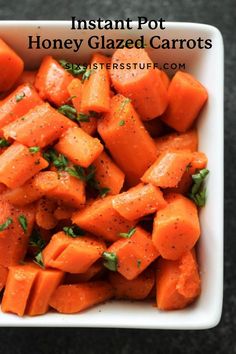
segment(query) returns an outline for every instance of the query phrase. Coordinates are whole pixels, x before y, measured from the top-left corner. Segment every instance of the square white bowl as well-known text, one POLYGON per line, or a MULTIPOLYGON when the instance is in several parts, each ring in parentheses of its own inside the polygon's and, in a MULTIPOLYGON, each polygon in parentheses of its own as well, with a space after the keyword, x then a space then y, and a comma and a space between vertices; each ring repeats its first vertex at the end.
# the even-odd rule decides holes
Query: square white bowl
MULTIPOLYGON (((208 89, 209 99, 201 114, 198 124, 199 138, 199 149, 207 154, 209 161, 208 166, 210 173, 207 183, 207 203, 200 213, 200 219, 202 231, 201 238, 198 245, 198 256, 202 281, 202 292, 200 298, 191 306, 183 310, 165 312, 157 310, 151 303, 114 301, 101 305, 79 314, 71 315, 64 315, 56 313, 49 313, 43 316, 18 318, 17 315, 0 313, 0 326, 4 326, 87 327, 149 328, 156 329, 204 329, 216 326, 221 319, 223 292, 223 41, 220 32, 214 27, 208 25, 191 23, 167 23, 164 31, 152 31, 146 27, 143 31, 132 30, 112 31, 71 31, 71 21, 0 21, 0 36, 21 55, 25 62, 27 68, 37 68, 43 56, 50 54, 58 58, 65 58, 73 62, 86 62, 94 51, 84 45, 76 55, 72 50, 45 50, 41 49, 29 50, 27 39, 28 35, 39 35, 43 38, 85 38, 85 43, 90 35, 104 35, 108 38, 135 38, 143 34, 146 40, 156 34, 168 39, 177 38, 211 38, 213 45, 211 49, 188 49, 161 50, 147 49, 152 59, 160 64, 167 63, 185 63, 187 72, 191 73, 208 89)), ((112 50, 107 50, 105 54, 111 54, 112 50)))

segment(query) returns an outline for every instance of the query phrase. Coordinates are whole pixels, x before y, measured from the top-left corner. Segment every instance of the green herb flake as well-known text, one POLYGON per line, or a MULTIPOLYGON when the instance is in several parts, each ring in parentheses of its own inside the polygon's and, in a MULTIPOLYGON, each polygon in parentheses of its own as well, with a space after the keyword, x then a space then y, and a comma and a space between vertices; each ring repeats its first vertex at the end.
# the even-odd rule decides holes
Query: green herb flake
POLYGON ((42 268, 45 269, 45 266, 43 261, 42 252, 40 252, 42 251, 38 252, 33 261, 33 262, 42 268))
POLYGON ((88 114, 80 113, 79 113, 77 117, 77 120, 80 122, 90 122, 90 116, 88 114))
POLYGON ((136 232, 136 228, 134 227, 132 228, 127 232, 129 233, 119 233, 119 237, 120 236, 124 238, 131 238, 134 234, 136 232))
POLYGON ((27 220, 25 216, 26 215, 21 214, 23 215, 19 215, 18 220, 25 234, 27 232, 28 224, 27 220))
POLYGON ((111 271, 117 271, 118 261, 116 254, 112 252, 103 252, 103 254, 102 256, 104 261, 103 265, 108 269, 111 271))
POLYGON ((85 170, 80 166, 74 166, 72 167, 67 167, 66 166, 65 171, 68 173, 73 177, 75 177, 83 181, 86 181, 86 177, 85 170))
POLYGON ((29 242, 29 246, 36 248, 38 251, 42 251, 43 249, 46 245, 46 241, 43 239, 42 239, 38 230, 34 229, 30 237, 29 242))
POLYGON ((140 268, 141 266, 142 261, 139 259, 137 261, 137 267, 140 268))
POLYGON ((121 102, 120 106, 120 110, 121 112, 130 101, 131 103, 131 99, 127 98, 126 98, 122 101, 124 102, 121 102))
POLYGON ((78 64, 74 64, 69 62, 65 60, 59 60, 59 62, 62 67, 73 75, 76 76, 84 74, 86 71, 86 67, 78 64))
POLYGON ((17 103, 21 101, 25 96, 25 93, 23 92, 21 93, 16 95, 15 98, 15 99, 17 103))
POLYGON ((99 193, 99 197, 103 198, 110 192, 110 188, 106 187, 102 187, 101 189, 100 187, 99 193))
POLYGON ((209 173, 209 170, 207 169, 202 169, 197 173, 193 175, 192 176, 193 182, 194 182, 192 187, 189 196, 195 203, 198 207, 202 207, 205 205, 206 201, 206 188, 204 188, 204 183, 205 179, 209 173))
POLYGON ((11 225, 13 221, 12 218, 8 217, 4 223, 0 225, 0 232, 4 231, 5 230, 11 225))
POLYGON ((82 77, 82 82, 85 82, 83 81, 88 80, 91 75, 94 71, 93 69, 90 69, 86 70, 82 77))
POLYGON ((85 233, 84 231, 77 226, 75 225, 76 226, 64 227, 63 228, 63 232, 64 230, 65 234, 73 238, 76 238, 84 235, 85 233))
POLYGON ((39 152, 40 151, 40 147, 36 146, 32 146, 34 147, 29 147, 29 149, 30 153, 35 154, 39 152))
POLYGON ((120 120, 119 122, 119 126, 124 126, 125 124, 125 120, 120 120))
POLYGON ((72 106, 68 104, 65 104, 63 105, 58 108, 58 112, 64 115, 70 119, 74 121, 78 120, 77 119, 77 113, 76 109, 72 106))
POLYGON ((51 162, 59 171, 64 170, 67 166, 69 162, 67 158, 62 154, 58 154, 54 149, 48 149, 47 151, 43 153, 43 157, 50 163, 51 162))
POLYGON ((9 142, 4 138, 0 138, 0 148, 4 148, 10 146, 10 142, 9 142))

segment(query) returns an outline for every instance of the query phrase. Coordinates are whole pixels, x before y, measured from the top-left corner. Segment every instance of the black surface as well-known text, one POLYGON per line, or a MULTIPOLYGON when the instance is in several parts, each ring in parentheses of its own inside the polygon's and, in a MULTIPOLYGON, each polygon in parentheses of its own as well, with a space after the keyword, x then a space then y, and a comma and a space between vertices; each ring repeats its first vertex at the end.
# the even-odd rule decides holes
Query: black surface
POLYGON ((235 82, 236 72, 236 5, 235 0, 214 1, 200 0, 185 0, 177 1, 165 0, 125 1, 105 0, 101 2, 94 0, 72 1, 44 1, 42 6, 42 1, 4 1, 0 0, 0 20, 21 19, 69 19, 72 15, 83 18, 121 18, 141 16, 152 18, 162 17, 170 21, 188 21, 212 24, 220 29, 224 37, 225 49, 225 176, 226 183, 225 194, 225 275, 224 308, 221 322, 215 329, 202 331, 113 330, 109 329, 8 329, 0 328, 0 353, 30 353, 34 354, 43 353, 67 353, 128 354, 132 353, 139 354, 153 353, 174 354, 185 353, 198 354, 231 354, 236 353, 236 266, 236 239, 235 206, 236 194, 235 184, 236 124, 236 86, 235 82))

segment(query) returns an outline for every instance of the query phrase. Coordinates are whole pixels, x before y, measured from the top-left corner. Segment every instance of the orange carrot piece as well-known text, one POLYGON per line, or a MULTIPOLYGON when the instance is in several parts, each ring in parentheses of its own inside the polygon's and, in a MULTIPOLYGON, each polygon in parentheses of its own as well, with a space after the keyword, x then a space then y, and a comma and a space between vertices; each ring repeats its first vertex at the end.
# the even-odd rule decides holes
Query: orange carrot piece
POLYGON ((17 85, 27 84, 31 84, 30 85, 34 86, 36 77, 36 73, 38 72, 31 70, 24 70, 22 74, 19 78, 17 82, 17 85))
POLYGON ((148 296, 154 286, 155 282, 155 275, 153 269, 148 269, 143 272, 136 278, 132 280, 128 280, 118 273, 116 272, 109 272, 109 281, 114 289, 115 297, 119 299, 144 300, 148 296))
POLYGON ((72 176, 68 173, 64 171, 60 171, 58 174, 57 183, 56 187, 47 191, 46 194, 47 197, 57 201, 59 204, 63 203, 68 206, 73 208, 80 208, 84 206, 86 201, 85 188, 85 183, 77 178, 72 176))
POLYGON ((35 86, 38 91, 40 96, 43 100, 47 100, 52 103, 58 106, 65 104, 69 99, 70 95, 67 89, 68 86, 73 79, 73 76, 67 71, 54 59, 50 56, 45 56, 41 64, 38 72, 36 76, 35 86))
POLYGON ((171 81, 169 77, 165 71, 164 70, 160 70, 160 72, 161 78, 163 83, 166 88, 167 90, 169 86, 171 81))
POLYGON ((58 176, 56 172, 46 171, 44 172, 38 172, 35 176, 20 187, 13 189, 9 189, 5 191, 2 195, 4 199, 8 201, 12 204, 18 206, 23 206, 33 202, 39 199, 45 195, 48 191, 56 187, 58 183, 58 176))
POLYGON ((109 188, 109 190, 108 194, 110 194, 114 195, 119 193, 123 186, 125 177, 124 173, 120 170, 108 155, 103 151, 93 163, 93 166, 95 166, 95 179, 98 183, 101 188, 109 188))
POLYGON ((110 252, 116 254, 118 263, 117 266, 117 271, 127 279, 129 280, 133 280, 157 258, 159 254, 151 239, 150 234, 141 228, 137 226, 133 235, 129 238, 123 238, 115 242, 108 248, 107 252, 110 252))
POLYGON ((15 313, 19 316, 23 316, 27 305, 27 301, 29 297, 33 284, 40 269, 39 267, 30 265, 20 265, 14 266, 9 268, 9 272, 5 289, 3 296, 2 303, 1 307, 3 312, 8 312, 15 313))
POLYGON ((206 101, 208 97, 206 89, 191 75, 182 71, 178 71, 172 79, 168 89, 168 99, 169 103, 167 109, 162 117, 164 122, 179 132, 184 132, 188 130, 192 125, 206 101))
POLYGON ((56 202, 55 202, 44 197, 38 201, 36 207, 36 222, 38 226, 44 229, 49 230, 53 229, 57 224, 58 222, 54 215, 54 212, 56 208, 56 202))
POLYGON ((198 147, 198 139, 197 132, 195 129, 191 129, 193 130, 190 130, 185 133, 173 133, 162 136, 155 139, 158 155, 159 155, 164 152, 168 151, 168 152, 172 151, 183 150, 189 150, 192 152, 197 151, 198 147))
POLYGON ((181 179, 187 167, 190 163, 192 158, 191 153, 187 151, 178 151, 174 152, 163 152, 150 168, 147 170, 141 179, 145 183, 151 183, 156 186, 161 188, 176 187, 181 179))
POLYGON ((21 186, 38 172, 48 166, 48 162, 42 158, 39 152, 32 154, 27 147, 16 142, 9 147, 0 157, 0 182, 3 183, 10 188, 16 188, 21 186))
POLYGON ((42 105, 39 105, 32 109, 22 118, 20 118, 9 124, 3 128, 4 135, 7 139, 10 137, 19 142, 27 146, 35 146, 44 147, 50 144, 59 138, 68 128, 76 126, 76 124, 58 112, 47 103, 43 103, 42 105))
POLYGON ((4 287, 5 287, 7 279, 8 273, 8 268, 4 267, 5 266, 0 265, 0 290, 1 292, 4 287))
POLYGON ((171 188, 171 191, 182 194, 186 194, 189 190, 191 186, 193 181, 192 179, 192 175, 196 173, 197 171, 202 169, 206 167, 208 159, 204 153, 196 151, 192 153, 192 159, 189 165, 189 168, 187 168, 178 184, 179 185, 175 188, 171 188))
POLYGON ((123 232, 127 232, 134 226, 134 222, 128 221, 118 214, 112 206, 113 196, 109 196, 98 200, 89 205, 83 209, 74 213, 72 217, 72 221, 80 227, 85 230, 103 238, 108 241, 114 241, 119 239, 119 233, 123 232))
POLYGON ((54 213, 55 218, 59 221, 62 220, 72 219, 71 218, 72 216, 75 211, 75 209, 73 208, 68 208, 68 206, 63 205, 59 205, 56 209, 54 213))
POLYGON ((84 81, 83 86, 82 92, 81 107, 81 112, 88 112, 92 111, 105 113, 109 111, 110 107, 110 82, 109 75, 108 71, 104 65, 102 67, 101 64, 107 59, 102 55, 96 52, 93 56, 91 63, 92 69, 86 69, 90 71, 90 75, 88 79, 84 81))
POLYGON ((47 312, 49 308, 49 301, 52 295, 59 285, 63 279, 64 273, 58 270, 48 269, 46 270, 40 269, 31 289, 30 295, 27 302, 26 314, 30 316, 41 315, 47 312))
POLYGON ((192 201, 179 194, 172 193, 165 197, 169 204, 157 214, 154 220, 154 225, 152 237, 153 242, 163 258, 172 260, 176 260, 182 256, 186 252, 193 248, 200 235, 200 228, 197 207, 192 201))
POLYGON ((110 72, 113 85, 118 92, 131 99, 136 110, 143 120, 149 120, 161 115, 165 111, 168 102, 167 95, 167 90, 163 81, 161 71, 153 68, 153 63, 147 53, 144 49, 134 49, 136 48, 129 49, 125 48, 123 49, 119 49, 115 51, 112 57, 112 64, 113 66, 110 72), (146 67, 141 69, 139 66, 122 69, 118 69, 114 67, 121 63, 129 63, 133 64, 141 63, 146 67))
POLYGON ((23 61, 13 49, 11 49, 0 37, 0 92, 6 91, 10 89, 21 75, 23 71, 24 65, 23 61))
MULTIPOLYGON (((164 134, 165 134, 167 127, 160 118, 155 118, 157 119, 148 120, 150 121, 145 121, 143 122, 146 130, 147 130, 151 137, 155 138, 160 136, 164 134)), ((156 141, 156 140, 157 139, 153 140, 156 141)))
POLYGON ((55 149, 66 156, 72 162, 83 167, 88 167, 100 154, 103 150, 103 146, 99 139, 92 137, 86 133, 79 127, 73 127, 75 128, 68 129, 66 133, 60 138, 59 142, 55 145, 55 149))
POLYGON ((160 209, 164 208, 167 204, 163 197, 163 195, 160 189, 150 184, 145 185, 141 183, 125 192, 115 196, 112 202, 113 208, 123 217, 128 220, 136 220, 146 215, 151 214, 160 209))
POLYGON ((106 249, 105 243, 104 242, 89 236, 83 236, 75 238, 70 237, 63 232, 59 232, 52 237, 49 243, 43 251, 43 258, 45 266, 50 267, 56 268, 70 273, 83 273, 87 271, 92 264, 98 260, 106 249))
POLYGON ((98 261, 97 261, 91 265, 87 271, 83 273, 67 273, 65 279, 65 283, 68 284, 75 284, 83 282, 87 282, 95 278, 97 279, 99 275, 103 274, 104 268, 101 263, 99 259, 98 261))
POLYGON ((2 198, 0 198, 0 225, 4 224, 9 218, 13 221, 6 229, 0 232, 0 265, 5 266, 5 267, 18 264, 24 257, 27 249, 28 241, 30 235, 32 231, 34 222, 35 216, 34 208, 32 206, 22 207, 21 208, 15 207, 6 201, 2 198), (27 221, 27 230, 25 231, 22 227, 19 221, 19 216, 24 216, 27 221))
POLYGON ((157 307, 161 310, 171 310, 180 309, 185 307, 194 301, 200 293, 200 279, 198 271, 198 267, 195 255, 194 249, 186 253, 178 260, 174 261, 160 259, 158 263, 157 274, 157 307))
MULTIPOLYGON (((78 113, 81 113, 81 107, 82 89, 83 85, 80 79, 74 78, 71 82, 68 87, 68 91, 70 94, 73 105, 78 113)), ((97 130, 97 118, 93 117, 89 117, 89 121, 87 122, 79 122, 80 127, 88 134, 94 136, 97 130)))
POLYGON ((23 118, 24 115, 31 109, 38 105, 42 104, 43 102, 39 96, 34 88, 28 84, 23 84, 18 87, 9 95, 5 99, 0 102, 0 136, 3 136, 3 132, 2 128, 12 122, 19 118, 23 118))
POLYGON ((0 195, 1 195, 6 192, 7 188, 3 183, 0 183, 0 195))
POLYGON ((84 284, 63 285, 59 286, 53 294, 49 303, 51 307, 61 313, 67 313, 65 314, 73 313, 77 313, 82 311, 95 305, 103 302, 113 297, 113 290, 111 286, 108 282, 102 281, 95 281, 97 282, 83 283, 84 284))
POLYGON ((130 185, 134 185, 140 182, 140 178, 146 170, 155 160, 157 156, 156 148, 154 142, 145 129, 144 126, 129 100, 121 95, 115 95, 111 101, 111 108, 110 112, 106 114, 104 118, 99 120, 98 125, 98 131, 115 161, 125 174, 130 185))

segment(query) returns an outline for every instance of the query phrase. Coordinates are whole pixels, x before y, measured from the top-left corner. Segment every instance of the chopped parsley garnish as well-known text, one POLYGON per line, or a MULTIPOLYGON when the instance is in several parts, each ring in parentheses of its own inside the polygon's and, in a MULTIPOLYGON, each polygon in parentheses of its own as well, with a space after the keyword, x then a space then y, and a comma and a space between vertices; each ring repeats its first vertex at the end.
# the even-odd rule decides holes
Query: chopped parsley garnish
POLYGON ((85 233, 82 229, 75 225, 74 226, 64 227, 63 226, 63 231, 69 236, 73 238, 76 238, 84 235, 85 233))
POLYGON ((59 60, 60 65, 66 70, 73 75, 77 76, 80 75, 84 74, 86 71, 86 67, 78 64, 74 64, 69 62, 65 60, 59 60))
POLYGON ((47 161, 52 163, 59 171, 64 170, 67 166, 69 162, 67 158, 62 154, 57 153, 54 149, 50 149, 43 153, 43 156, 47 161))
POLYGON ((202 207, 205 205, 206 201, 206 188, 204 188, 204 181, 206 177, 209 173, 209 170, 207 169, 202 169, 197 173, 193 175, 192 176, 193 181, 194 183, 191 189, 189 196, 195 203, 197 206, 202 207))
POLYGON ((134 234, 136 232, 136 228, 134 227, 132 228, 127 232, 129 233, 119 233, 119 237, 120 236, 124 238, 131 238, 134 234))
POLYGON ((80 122, 90 122, 90 115, 82 113, 79 113, 77 117, 77 120, 80 122))
POLYGON ((116 254, 112 252, 103 252, 103 254, 102 256, 104 261, 103 265, 108 269, 111 271, 117 271, 118 261, 116 254))
POLYGON ((10 146, 10 142, 9 142, 4 138, 0 138, 0 148, 2 148, 10 146))
POLYGON ((140 268, 141 266, 142 261, 139 259, 137 261, 137 267, 140 268))
POLYGON ((25 97, 25 93, 23 92, 24 93, 17 94, 15 97, 16 102, 19 102, 25 97))
POLYGON ((70 119, 72 120, 76 120, 77 118, 77 113, 76 109, 72 106, 68 104, 63 104, 65 105, 61 105, 58 109, 58 112, 64 115, 70 119))
POLYGON ((0 225, 0 232, 4 231, 5 230, 11 225, 13 221, 12 218, 8 217, 4 223, 0 225))
POLYGON ((43 251, 41 250, 45 247, 46 243, 44 239, 42 239, 38 230, 34 229, 30 237, 29 241, 29 245, 37 249, 39 251, 43 251))
POLYGON ((76 166, 76 165, 72 167, 66 167, 65 170, 67 172, 72 176, 77 178, 83 181, 86 181, 86 174, 84 168, 80 167, 82 166, 76 166))
POLYGON ((101 188, 103 187, 101 187, 99 191, 99 197, 103 198, 110 192, 110 188, 106 187, 101 188))
POLYGON ((27 231, 28 226, 27 217, 26 219, 25 215, 19 215, 18 220, 25 234, 27 231))
POLYGON ((33 262, 39 266, 44 269, 45 267, 44 263, 43 262, 42 252, 40 252, 42 251, 38 252, 33 261, 33 262))
POLYGON ((82 77, 82 82, 85 82, 83 81, 88 80, 91 75, 94 71, 93 69, 90 69, 86 70, 82 77))
POLYGON ((32 146, 34 147, 29 147, 29 149, 30 153, 35 154, 40 151, 40 147, 36 146, 32 146))
POLYGON ((119 122, 119 126, 124 126, 125 124, 125 120, 120 120, 119 122))

